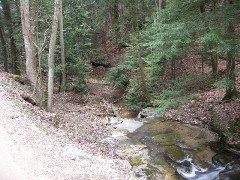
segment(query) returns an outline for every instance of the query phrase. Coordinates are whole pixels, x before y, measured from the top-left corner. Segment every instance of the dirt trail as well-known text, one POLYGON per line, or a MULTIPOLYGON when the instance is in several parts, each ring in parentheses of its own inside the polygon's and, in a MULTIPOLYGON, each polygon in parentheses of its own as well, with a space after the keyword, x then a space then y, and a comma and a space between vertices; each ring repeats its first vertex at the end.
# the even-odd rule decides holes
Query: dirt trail
MULTIPOLYGON (((0 160, 1 158, 0 165, 0 179, 11 180, 15 180, 20 179, 24 180, 25 179, 30 179, 30 177, 26 175, 26 174, 20 165, 16 162, 16 158, 14 153, 12 152, 13 146, 14 146, 12 141, 9 137, 5 130, 2 126, 2 122, 0 125, 0 160)), ((5 113, 4 113, 1 108, 0 113, 0 119, 3 120, 4 118, 5 113)))
POLYGON ((0 72, 0 153, 0 179, 9 180, 40 179, 49 180, 74 180, 80 180, 84 179, 99 180, 135 179, 135 178, 130 170, 130 166, 127 161, 118 159, 113 159, 110 157, 100 156, 94 155, 81 148, 79 144, 68 139, 63 131, 58 131, 50 126, 40 124, 36 117, 27 109, 22 104, 22 100, 16 92, 13 92, 15 87, 6 75, 5 73, 0 72))

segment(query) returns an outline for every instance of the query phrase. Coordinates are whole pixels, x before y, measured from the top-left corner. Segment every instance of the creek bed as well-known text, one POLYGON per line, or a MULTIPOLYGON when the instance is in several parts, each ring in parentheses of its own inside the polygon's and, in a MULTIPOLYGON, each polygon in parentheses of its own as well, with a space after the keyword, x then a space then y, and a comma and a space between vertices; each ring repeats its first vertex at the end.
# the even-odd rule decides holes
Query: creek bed
POLYGON ((200 180, 209 179, 222 179, 239 177, 240 173, 240 160, 238 156, 227 152, 214 152, 210 147, 211 144, 218 141, 218 137, 213 133, 207 129, 188 125, 181 124, 177 122, 169 122, 159 118, 139 119, 113 118, 111 122, 113 129, 112 137, 109 137, 107 141, 119 156, 126 157, 128 158, 133 170, 138 178, 139 179, 163 179, 167 180, 182 179, 196 179, 200 180))

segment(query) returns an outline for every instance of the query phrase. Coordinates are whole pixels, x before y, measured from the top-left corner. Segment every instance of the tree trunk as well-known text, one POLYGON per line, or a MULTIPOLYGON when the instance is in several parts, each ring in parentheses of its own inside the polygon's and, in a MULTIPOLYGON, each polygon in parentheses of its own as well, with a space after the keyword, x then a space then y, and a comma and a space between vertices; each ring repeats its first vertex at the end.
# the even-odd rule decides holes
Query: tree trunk
POLYGON ((5 72, 8 72, 8 59, 7 50, 7 46, 5 36, 5 34, 2 26, 0 24, 0 36, 2 47, 3 52, 4 64, 4 68, 5 72))
POLYGON ((17 57, 17 49, 14 36, 13 29, 12 20, 11 15, 10 6, 7 0, 2 0, 1 3, 2 1, 3 10, 6 21, 6 24, 8 29, 10 41, 11 54, 12 62, 12 72, 15 74, 20 74, 18 58, 17 57))
POLYGON ((53 98, 54 84, 54 58, 55 48, 57 32, 59 16, 60 7, 59 9, 60 4, 60 0, 55 0, 54 15, 53 17, 52 30, 49 47, 48 64, 49 69, 48 74, 48 111, 52 111, 53 98))
POLYGON ((175 80, 176 78, 175 68, 176 69, 175 65, 176 63, 175 64, 175 59, 172 59, 171 61, 172 63, 171 64, 172 68, 171 66, 172 75, 172 79, 175 80))
POLYGON ((25 48, 26 64, 26 70, 27 76, 33 86, 35 86, 35 85, 37 81, 37 77, 36 58, 36 51, 34 51, 35 48, 33 43, 32 40, 34 39, 31 30, 30 17, 29 4, 29 0, 20 0, 20 7, 21 15, 22 29, 24 41, 25 48))
MULTIPOLYGON (((224 97, 223 100, 229 100, 236 96, 237 94, 237 92, 235 82, 236 81, 235 76, 235 60, 234 56, 235 52, 234 41, 234 36, 235 28, 233 23, 231 19, 226 19, 226 37, 230 44, 230 50, 228 50, 227 55, 227 61, 226 78, 226 92, 224 97)), ((229 1, 230 5, 232 2, 233 1, 229 1)))
POLYGON ((216 53, 211 53, 211 57, 212 71, 212 75, 213 79, 216 79, 218 74, 218 58, 216 53))
POLYGON ((166 4, 165 0, 159 0, 159 10, 164 9, 166 4))
POLYGON ((38 18, 37 14, 38 10, 37 12, 37 0, 31 0, 30 3, 31 1, 30 8, 30 27, 31 29, 30 33, 32 34, 31 39, 32 37, 31 41, 32 47, 32 53, 35 57, 32 61, 34 67, 36 67, 36 70, 35 70, 37 73, 37 47, 36 49, 37 41, 36 29, 37 27, 37 16, 38 18))
POLYGON ((235 84, 235 60, 233 56, 233 52, 228 52, 227 55, 227 61, 226 78, 226 92, 224 97, 223 100, 229 100, 236 96, 237 92, 235 84))
POLYGON ((63 70, 62 69, 61 82, 61 90, 63 91, 65 90, 66 82, 66 70, 65 55, 64 40, 63 25, 62 7, 62 0, 60 0, 60 5, 59 20, 60 36, 61 52, 61 62, 63 70))
POLYGON ((139 44, 139 31, 138 33, 138 43, 137 41, 138 45, 137 43, 138 59, 138 63, 140 75, 141 88, 143 93, 143 101, 147 101, 146 102, 150 100, 150 96, 147 88, 146 77, 146 76, 144 72, 144 62, 141 56, 141 48, 139 44))

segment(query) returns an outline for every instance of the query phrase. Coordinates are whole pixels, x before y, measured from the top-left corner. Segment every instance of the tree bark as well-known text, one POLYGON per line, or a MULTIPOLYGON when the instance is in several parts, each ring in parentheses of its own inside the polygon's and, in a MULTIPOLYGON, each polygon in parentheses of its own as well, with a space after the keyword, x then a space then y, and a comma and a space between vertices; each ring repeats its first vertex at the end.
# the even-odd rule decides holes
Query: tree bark
POLYGON ((61 80, 61 90, 64 91, 65 91, 66 83, 66 69, 65 54, 64 40, 63 25, 62 7, 62 0, 60 0, 60 5, 59 20, 60 36, 61 52, 61 62, 63 70, 62 69, 61 80))
POLYGON ((35 71, 37 72, 37 47, 36 49, 37 41, 37 33, 36 35, 37 21, 38 14, 37 7, 37 0, 31 0, 30 3, 31 1, 30 8, 30 33, 32 34, 31 39, 32 49, 32 53, 35 57, 32 61, 34 67, 35 65, 36 69, 35 71))
MULTIPOLYGON (((226 38, 229 42, 230 48, 227 53, 227 60, 226 77, 226 92, 224 97, 223 100, 230 100, 237 95, 237 92, 235 82, 236 81, 235 74, 235 57, 234 59, 235 49, 234 44, 235 28, 233 22, 231 19, 226 19, 226 38)), ((232 4, 232 0, 227 3, 232 4)))
POLYGON ((26 70, 27 76, 33 86, 35 86, 35 85, 37 81, 37 76, 36 57, 36 51, 34 51, 35 48, 32 40, 34 39, 33 35, 31 31, 30 17, 29 4, 29 0, 20 0, 21 21, 22 23, 22 30, 24 41, 25 48, 26 64, 26 70))
POLYGON ((211 53, 211 57, 212 71, 212 75, 213 79, 216 79, 218 74, 218 58, 216 53, 211 53))
POLYGON ((48 64, 49 69, 48 72, 48 111, 52 111, 53 104, 53 100, 54 82, 54 58, 55 48, 57 32, 59 16, 60 7, 59 9, 60 4, 60 0, 55 0, 54 15, 53 17, 52 30, 49 47, 48 64))
POLYGON ((4 68, 5 72, 8 72, 8 59, 7 50, 7 46, 4 30, 3 28, 0 24, 0 36, 2 47, 3 52, 4 64, 4 68))
POLYGON ((11 56, 12 60, 12 72, 15 74, 20 74, 18 58, 17 57, 17 49, 16 45, 13 31, 13 27, 11 15, 10 6, 7 0, 2 0, 1 3, 2 1, 3 10, 6 21, 6 24, 8 29, 10 41, 11 56))
POLYGON ((227 55, 227 61, 226 78, 226 92, 224 96, 223 100, 229 100, 236 96, 237 94, 237 92, 235 82, 236 81, 235 76, 235 60, 233 56, 233 52, 228 52, 227 55))

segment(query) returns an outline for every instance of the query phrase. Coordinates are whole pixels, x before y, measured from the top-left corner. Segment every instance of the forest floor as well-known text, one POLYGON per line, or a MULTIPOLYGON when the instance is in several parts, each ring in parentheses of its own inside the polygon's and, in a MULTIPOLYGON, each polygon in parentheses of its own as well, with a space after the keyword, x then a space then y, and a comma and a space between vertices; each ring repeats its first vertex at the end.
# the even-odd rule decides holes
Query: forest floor
POLYGON ((0 156, 1 160, 0 165, 0 179, 20 180, 27 179, 99 179, 135 179, 128 161, 116 157, 113 152, 109 152, 103 145, 98 145, 99 142, 110 134, 108 120, 103 112, 110 113, 108 105, 103 101, 98 99, 97 95, 93 94, 86 96, 70 95, 66 93, 60 94, 56 97, 55 108, 55 113, 48 113, 42 108, 31 104, 23 100, 22 95, 31 95, 31 88, 27 85, 23 85, 10 78, 8 74, 0 71, 0 114, 1 118, 0 125, 0 156))

